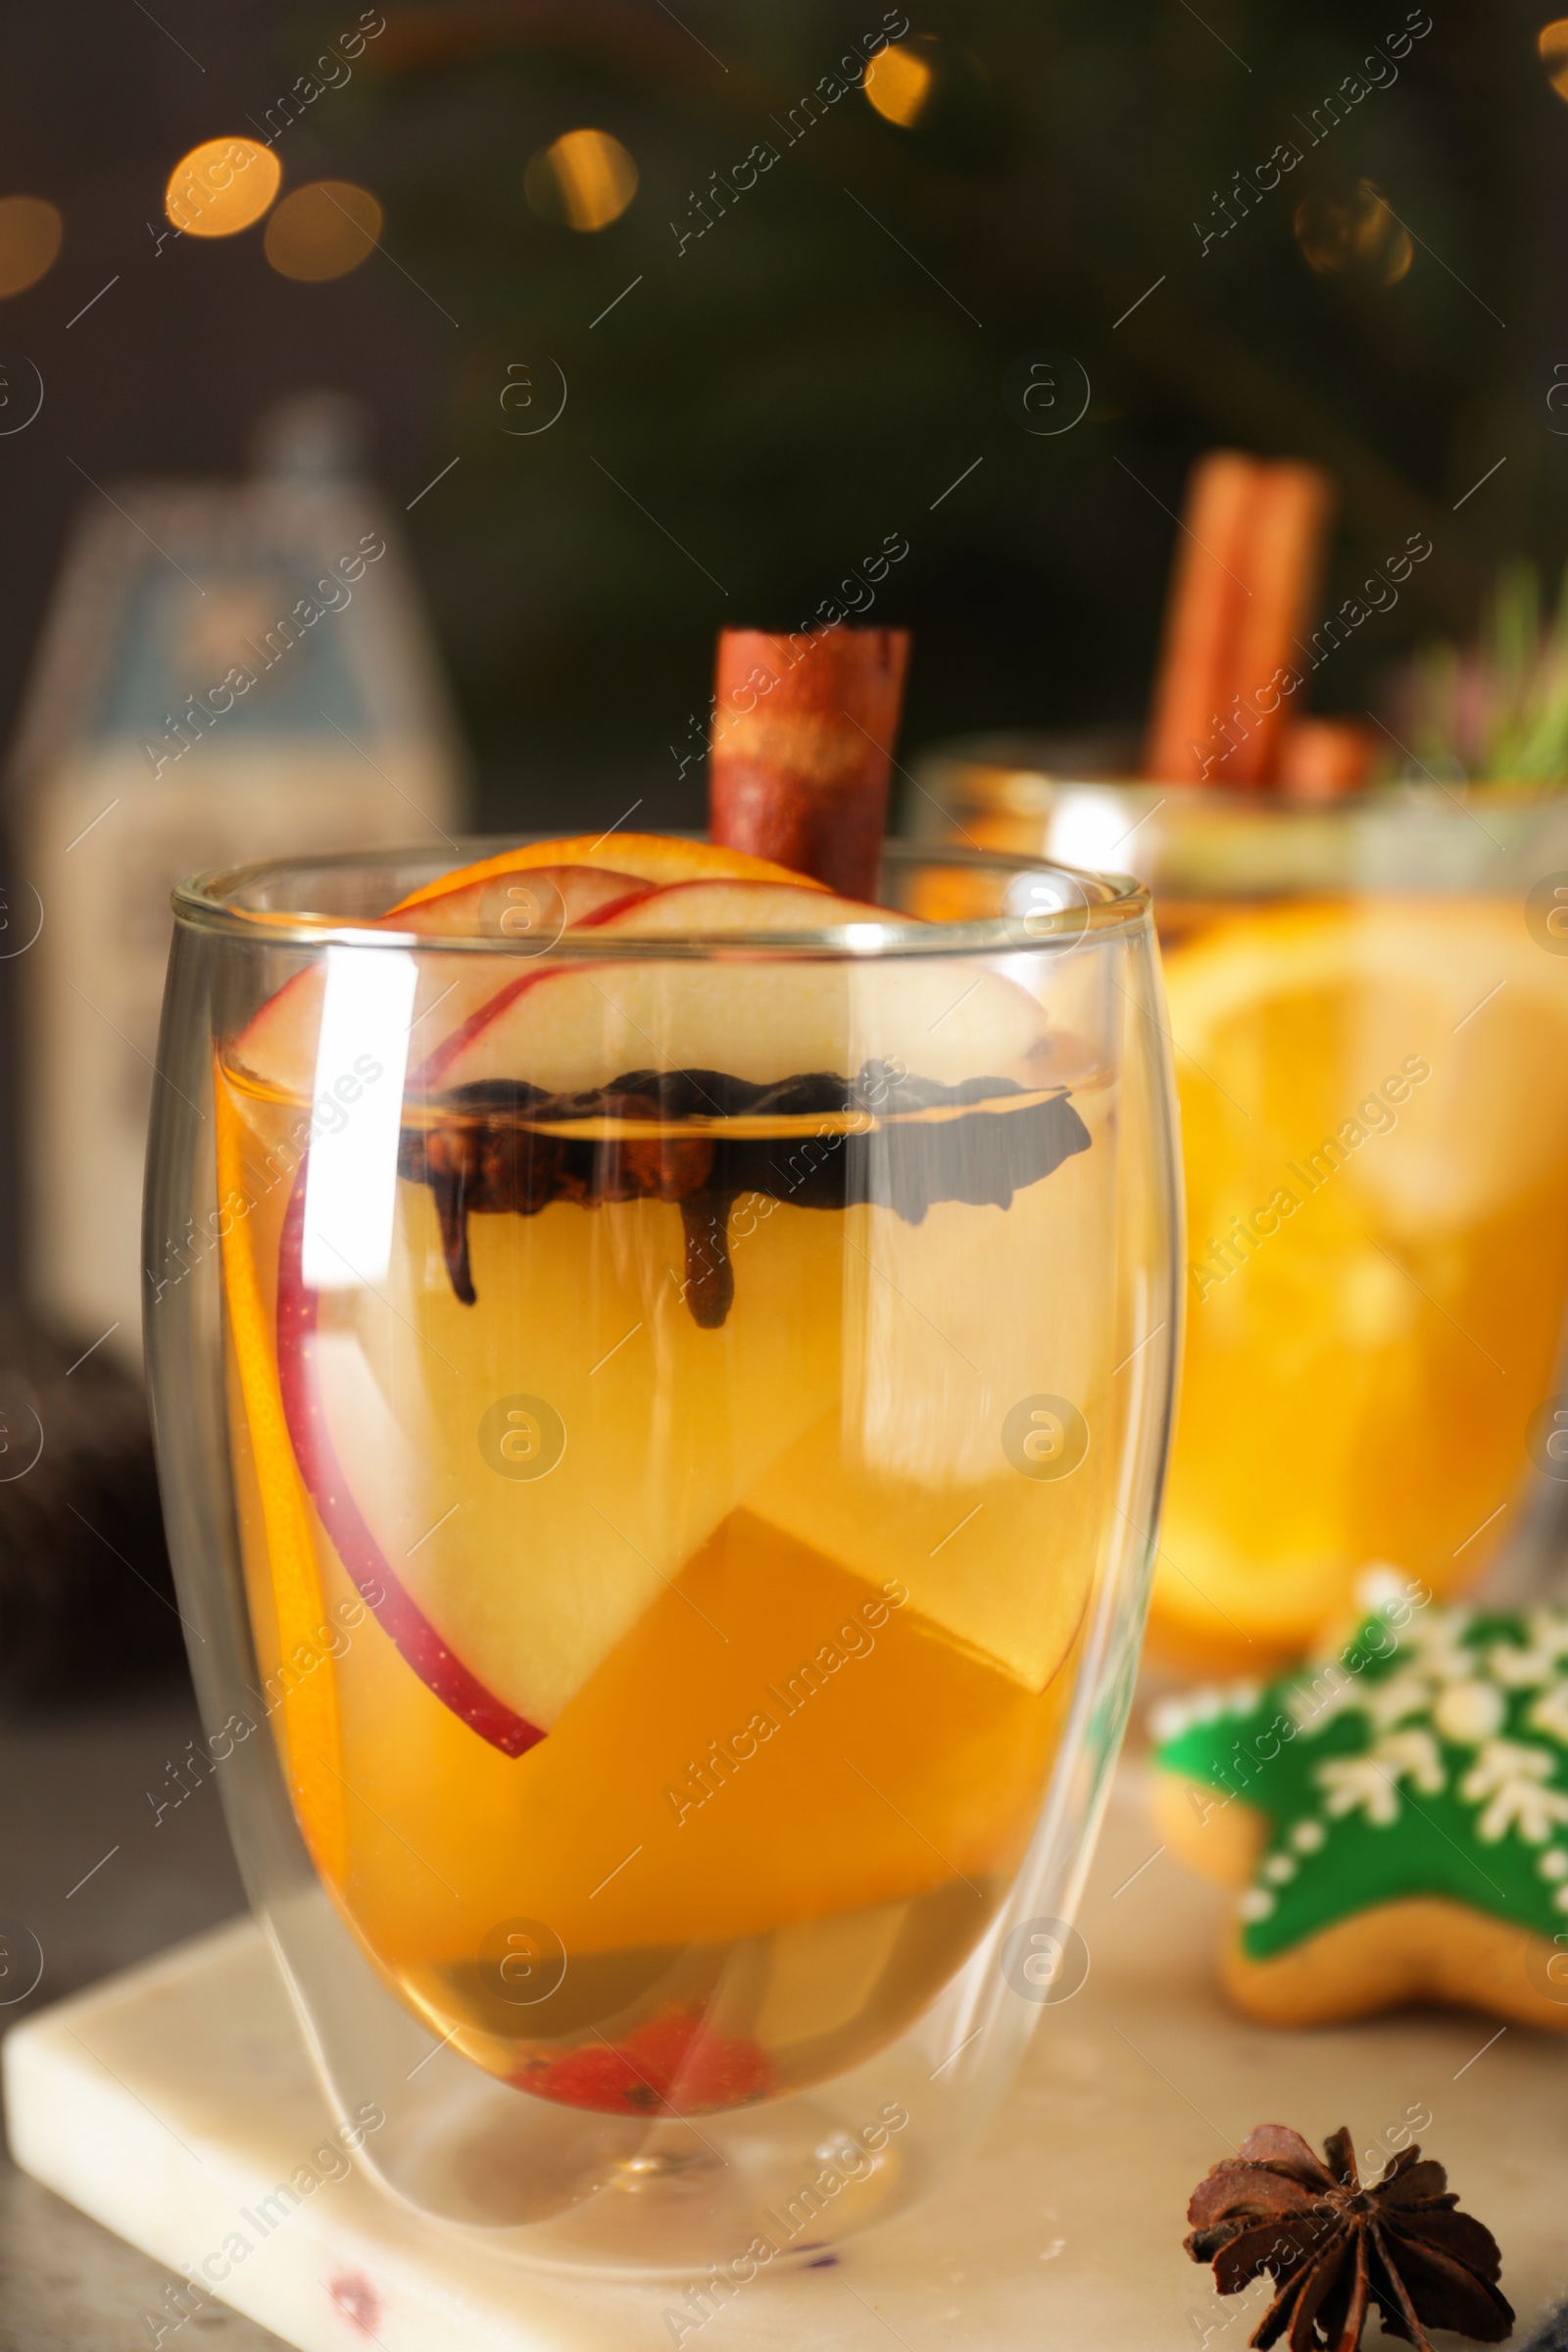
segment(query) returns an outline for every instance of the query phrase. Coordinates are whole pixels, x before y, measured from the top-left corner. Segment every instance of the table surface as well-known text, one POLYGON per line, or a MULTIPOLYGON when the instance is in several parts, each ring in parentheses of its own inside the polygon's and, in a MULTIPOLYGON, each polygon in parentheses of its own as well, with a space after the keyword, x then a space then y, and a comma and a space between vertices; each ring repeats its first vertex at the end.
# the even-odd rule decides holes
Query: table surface
MULTIPOLYGON (((200 1732, 189 1691, 177 1688, 32 1721, 0 1721, 0 1912, 37 1936, 44 1955, 44 1976, 30 1998, 0 2009, 0 2027, 240 1912, 244 1899, 216 1790, 202 1786, 156 1817, 155 1804, 179 1795, 170 1776, 200 1732)), ((139 2315, 156 2304, 168 2279, 162 2268, 17 2171, 0 2148, 0 2352, 124 2352, 146 2336, 139 2315)), ((191 2322, 201 2352, 270 2352, 279 2339, 232 2312, 215 2311, 191 2322)))
MULTIPOLYGON (((1244 2343, 1252 2310, 1222 2302, 1179 2252, 1188 2189, 1255 2121, 1290 2121, 1315 2137, 1347 2121, 1366 2147, 1417 2107, 1431 2111, 1430 2150, 1445 2160, 1467 2207, 1497 2229, 1523 2335, 1547 2303, 1568 2294, 1568 2235, 1561 2228, 1561 2185, 1568 2172, 1568 2046, 1464 2014, 1417 2014, 1315 2035, 1272 2033, 1235 2018, 1216 1993, 1211 1957, 1221 1899, 1170 1862, 1148 1825, 1135 1774, 1122 1775, 1080 1921, 1094 1963, 1082 1994, 1047 2015, 1014 2093, 958 2198, 864 2245, 840 2271, 805 2275, 816 2283, 860 2280, 859 2300, 807 2322, 804 2338, 867 2351, 891 2331, 912 2352, 1037 2343, 1042 2331, 1063 2352, 1158 2352, 1198 2342, 1228 2352, 1244 2343)), ((168 1699, 0 1732, 0 1785, 25 1794, 0 1821, 0 1879, 7 1912, 38 1936, 46 1961, 38 1992, 5 2021, 238 1911, 241 1897, 215 1791, 207 1786, 154 1819, 196 1720, 186 1704, 168 1699)), ((146 2338, 142 2315, 158 2304, 171 2274, 9 2168, 0 2178, 0 2352, 122 2352, 146 2338)), ((216 2352, 261 2352, 278 2338, 213 2305, 188 2323, 216 2352)))

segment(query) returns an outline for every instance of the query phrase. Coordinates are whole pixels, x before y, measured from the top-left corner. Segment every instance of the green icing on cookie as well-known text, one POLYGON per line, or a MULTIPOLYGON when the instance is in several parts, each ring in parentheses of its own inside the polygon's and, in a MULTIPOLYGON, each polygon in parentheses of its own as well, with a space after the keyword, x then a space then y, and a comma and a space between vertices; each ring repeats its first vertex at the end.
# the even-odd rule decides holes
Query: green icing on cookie
POLYGON ((1407 1602, 1368 1615, 1345 1648, 1273 1683, 1168 1702, 1154 1716, 1157 1765, 1262 1812, 1270 1829, 1256 1875, 1241 1902, 1244 1951, 1259 1961, 1281 1953, 1344 1917, 1403 1897, 1440 1895, 1549 1937, 1568 1934, 1568 1609, 1494 1616, 1432 1604, 1412 1613, 1407 1602))

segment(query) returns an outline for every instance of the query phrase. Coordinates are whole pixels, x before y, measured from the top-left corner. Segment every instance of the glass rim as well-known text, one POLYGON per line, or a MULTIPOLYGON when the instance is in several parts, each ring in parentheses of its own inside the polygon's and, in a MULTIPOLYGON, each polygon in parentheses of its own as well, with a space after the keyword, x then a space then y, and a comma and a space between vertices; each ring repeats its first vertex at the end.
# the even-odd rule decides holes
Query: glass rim
MULTIPOLYGON (((542 954, 578 960, 708 960, 762 955, 793 960, 867 960, 893 956, 1001 953, 1132 934, 1151 920, 1151 890, 1132 875, 1079 868, 1050 858, 900 839, 884 842, 882 855, 894 863, 1061 879, 1077 889, 1081 902, 1023 915, 989 916, 951 922, 902 917, 890 908, 886 920, 818 929, 618 937, 565 930, 543 951, 536 939, 438 934, 384 928, 375 922, 303 910, 286 913, 235 905, 234 894, 259 881, 293 870, 356 870, 430 860, 424 848, 337 852, 255 860, 209 869, 179 882, 170 894, 176 925, 263 946, 307 949, 333 946, 536 958, 542 954)), ((553 837, 548 835, 462 836, 455 845, 461 866, 553 837)))
POLYGON ((923 769, 967 778, 1004 795, 1008 787, 1039 797, 1091 793, 1120 796, 1133 808, 1149 802, 1183 815, 1243 820, 1263 816, 1297 824, 1344 823, 1407 808, 1434 814, 1447 809, 1474 822, 1489 807, 1498 812, 1568 808, 1568 787, 1561 781, 1533 778, 1485 780, 1446 778, 1430 773, 1384 778, 1354 790, 1318 795, 1276 787, 1186 782, 1135 774, 1093 773, 1050 759, 1051 741, 1023 736, 992 735, 955 738, 930 746, 922 762, 923 769))

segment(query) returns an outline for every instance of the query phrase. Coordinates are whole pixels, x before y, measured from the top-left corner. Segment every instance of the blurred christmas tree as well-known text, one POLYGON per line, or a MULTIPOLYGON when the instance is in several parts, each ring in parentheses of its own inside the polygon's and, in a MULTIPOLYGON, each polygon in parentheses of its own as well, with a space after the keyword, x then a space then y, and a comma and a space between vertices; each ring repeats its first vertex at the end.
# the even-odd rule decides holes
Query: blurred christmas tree
POLYGON ((1436 548, 1403 609, 1345 648, 1320 706, 1357 709, 1383 666, 1416 637, 1466 626, 1499 551, 1526 542, 1556 567, 1565 550, 1562 456, 1543 395, 1559 305, 1543 225, 1559 211, 1568 123, 1518 0, 1437 23, 1396 1, 1323 0, 1309 12, 1216 0, 1198 13, 1172 0, 962 0, 920 12, 741 0, 456 0, 390 12, 357 103, 387 209, 387 250, 453 322, 456 388, 446 476, 412 512, 497 821, 546 823, 644 796, 643 821, 691 821, 701 810, 700 732, 714 629, 724 622, 795 625, 893 534, 909 548, 876 588, 875 615, 916 629, 908 739, 963 728, 1134 716, 1146 694, 1182 479, 1193 453, 1219 440, 1328 464, 1345 496, 1333 601, 1416 529, 1436 548), (1092 388, 1081 423, 1045 433, 1017 387, 1042 353, 1065 409, 1076 361, 1092 388), (863 87, 856 66, 890 31, 898 40, 863 87), (1460 494, 1501 455, 1511 462, 1470 504, 1460 494))

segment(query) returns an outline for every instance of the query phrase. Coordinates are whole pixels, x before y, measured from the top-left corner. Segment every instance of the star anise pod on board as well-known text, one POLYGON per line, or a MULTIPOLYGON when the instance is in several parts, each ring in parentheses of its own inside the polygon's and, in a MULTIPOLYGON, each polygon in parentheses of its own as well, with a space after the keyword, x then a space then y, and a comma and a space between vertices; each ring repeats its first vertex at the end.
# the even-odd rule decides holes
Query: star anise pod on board
POLYGON ((1262 2125, 1248 2134, 1238 2156, 1217 2163, 1194 2192, 1187 2216, 1195 2228, 1184 2243, 1193 2261, 1212 2263, 1218 2291, 1231 2295, 1267 2273, 1280 2288, 1249 2342, 1262 2352, 1285 2338, 1291 2352, 1357 2352, 1371 2306, 1376 2305, 1388 2334, 1431 2352, 1426 2327, 1444 2328, 1482 2342, 1498 2343, 1511 2333, 1515 2314, 1495 2284, 1501 2257, 1490 2230, 1458 2210, 1444 2168, 1413 2145, 1398 2153, 1374 2184, 1361 2185, 1348 2128, 1326 2139, 1322 2164, 1299 2134, 1280 2125, 1262 2125))

